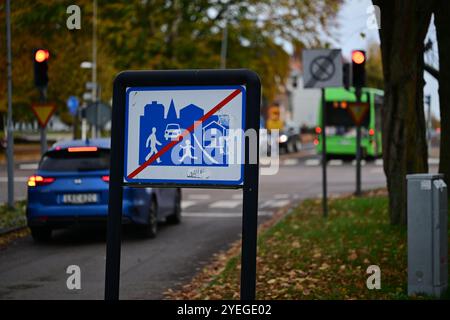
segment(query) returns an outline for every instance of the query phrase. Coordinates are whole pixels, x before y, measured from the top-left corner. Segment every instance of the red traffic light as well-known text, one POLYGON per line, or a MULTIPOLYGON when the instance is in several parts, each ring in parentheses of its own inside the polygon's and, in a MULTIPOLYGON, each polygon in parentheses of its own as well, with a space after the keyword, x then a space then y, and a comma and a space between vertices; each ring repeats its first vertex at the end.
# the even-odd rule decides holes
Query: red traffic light
POLYGON ((48 50, 40 49, 35 52, 35 61, 39 63, 41 63, 49 59, 49 52, 48 50))
POLYGON ((365 62, 366 56, 365 58, 365 53, 361 51, 357 50, 356 50, 352 52, 352 61, 357 64, 361 64, 365 62))

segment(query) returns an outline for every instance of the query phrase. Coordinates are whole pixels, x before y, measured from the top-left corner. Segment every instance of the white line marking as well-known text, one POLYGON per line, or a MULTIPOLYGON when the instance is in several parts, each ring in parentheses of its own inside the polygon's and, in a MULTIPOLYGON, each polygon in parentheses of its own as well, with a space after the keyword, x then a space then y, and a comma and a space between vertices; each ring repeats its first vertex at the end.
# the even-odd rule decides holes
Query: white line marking
POLYGON ((378 168, 374 168, 370 170, 370 173, 373 174, 383 174, 384 172, 383 168, 379 167, 378 168))
MULTIPOLYGON (((241 218, 243 213, 239 212, 230 212, 232 213, 220 212, 211 213, 205 212, 185 212, 187 213, 182 213, 182 216, 185 217, 207 218, 241 218)), ((272 216, 274 212, 266 211, 259 211, 257 216, 272 216)))
POLYGON ((291 202, 288 200, 269 200, 259 206, 261 207, 259 208, 265 208, 267 207, 272 208, 279 208, 285 206, 291 202))
POLYGON ((439 158, 429 158, 428 160, 428 164, 437 165, 439 164, 439 158))
POLYGON ((207 194, 189 194, 188 197, 188 199, 193 200, 209 200, 211 197, 211 195, 207 194))
POLYGON ((196 201, 182 200, 181 203, 181 208, 184 209, 185 209, 196 204, 197 203, 196 201))
POLYGON ((27 164, 20 164, 19 167, 20 170, 37 170, 38 168, 38 163, 29 163, 27 164))
POLYGON ((283 161, 282 164, 286 166, 293 166, 298 165, 299 162, 298 159, 287 159, 283 161))
POLYGON ((236 207, 240 205, 243 202, 236 200, 225 200, 221 201, 217 201, 209 205, 210 208, 222 208, 231 209, 236 207))
POLYGON ((305 161, 305 165, 308 166, 316 166, 320 165, 320 160, 318 159, 308 159, 305 161))
POLYGON ((330 160, 328 164, 331 166, 339 166, 343 165, 343 161, 338 159, 334 159, 336 160, 330 160))
MULTIPOLYGON (((361 166, 365 166, 366 165, 366 161, 365 160, 361 160, 361 166)), ((356 166, 356 160, 353 160, 352 163, 353 166, 356 166)))

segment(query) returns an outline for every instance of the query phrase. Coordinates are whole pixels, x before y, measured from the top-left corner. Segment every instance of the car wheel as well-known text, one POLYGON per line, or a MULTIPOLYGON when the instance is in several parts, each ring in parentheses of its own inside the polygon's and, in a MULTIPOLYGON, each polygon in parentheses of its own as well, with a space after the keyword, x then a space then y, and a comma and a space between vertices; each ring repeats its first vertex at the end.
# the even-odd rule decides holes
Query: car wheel
POLYGON ((301 151, 302 145, 300 141, 298 140, 297 139, 294 143, 294 151, 297 152, 301 151))
POLYGON ((181 223, 181 190, 177 190, 176 196, 175 199, 175 206, 173 214, 169 215, 167 218, 167 222, 170 224, 177 224, 181 223))
POLYGON ((294 142, 288 142, 287 145, 286 149, 287 153, 291 153, 295 152, 295 149, 294 142))
POLYGON ((45 242, 51 240, 52 229, 47 227, 31 227, 31 234, 33 239, 37 242, 45 242))
POLYGON ((140 226, 139 227, 141 236, 145 238, 155 238, 157 234, 158 223, 157 218, 157 205, 156 201, 153 197, 151 200, 147 221, 147 224, 140 226))

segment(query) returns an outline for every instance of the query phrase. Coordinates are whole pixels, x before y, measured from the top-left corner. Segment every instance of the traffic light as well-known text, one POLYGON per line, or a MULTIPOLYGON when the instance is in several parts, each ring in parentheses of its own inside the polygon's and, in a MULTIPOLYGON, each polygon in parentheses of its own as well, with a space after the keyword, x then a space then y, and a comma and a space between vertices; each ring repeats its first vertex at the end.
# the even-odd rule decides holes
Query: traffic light
POLYGON ((359 50, 356 50, 352 51, 352 82, 353 86, 357 88, 361 88, 365 86, 366 84, 366 74, 365 67, 366 59, 366 55, 365 51, 359 50))
POLYGON ((48 82, 48 77, 47 73, 48 69, 48 65, 47 62, 49 58, 49 51, 45 49, 37 49, 33 51, 34 73, 34 80, 36 87, 40 88, 45 87, 47 86, 48 82))

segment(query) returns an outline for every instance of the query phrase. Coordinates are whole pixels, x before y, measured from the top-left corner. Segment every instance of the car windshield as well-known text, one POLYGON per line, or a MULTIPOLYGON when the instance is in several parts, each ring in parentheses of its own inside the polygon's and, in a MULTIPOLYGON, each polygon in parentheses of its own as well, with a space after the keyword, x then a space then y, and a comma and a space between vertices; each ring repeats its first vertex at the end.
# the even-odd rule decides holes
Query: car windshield
POLYGON ((39 164, 39 169, 45 171, 86 171, 105 170, 109 170, 109 149, 98 149, 97 151, 81 152, 70 152, 66 149, 61 150, 50 151, 45 154, 39 164))

